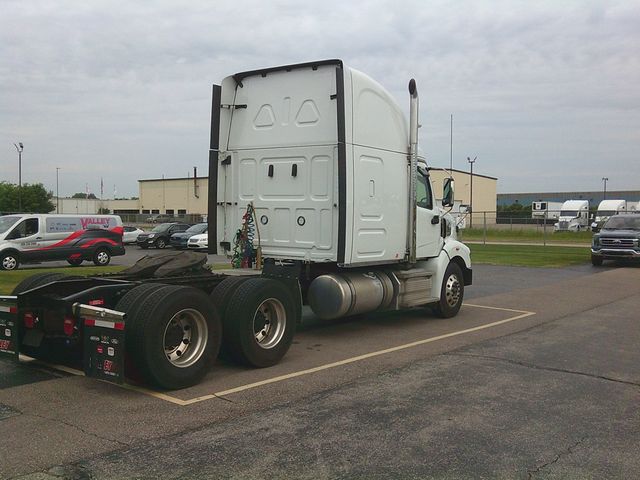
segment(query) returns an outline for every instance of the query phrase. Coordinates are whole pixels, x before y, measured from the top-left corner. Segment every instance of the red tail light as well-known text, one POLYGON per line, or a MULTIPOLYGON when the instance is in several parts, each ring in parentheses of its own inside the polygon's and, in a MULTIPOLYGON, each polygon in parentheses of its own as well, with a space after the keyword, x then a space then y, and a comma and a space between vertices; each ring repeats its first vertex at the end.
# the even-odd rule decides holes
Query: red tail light
POLYGON ((30 328, 28 329, 34 328, 34 326, 36 319, 35 315, 31 312, 25 312, 23 316, 23 321, 25 328, 30 328))
POLYGON ((70 336, 72 336, 74 332, 75 323, 75 319, 72 317, 65 317, 64 322, 63 328, 65 335, 70 336))
POLYGON ((102 306, 106 303, 105 302, 104 298, 97 298, 99 299, 94 299, 89 301, 88 304, 92 306, 102 306))

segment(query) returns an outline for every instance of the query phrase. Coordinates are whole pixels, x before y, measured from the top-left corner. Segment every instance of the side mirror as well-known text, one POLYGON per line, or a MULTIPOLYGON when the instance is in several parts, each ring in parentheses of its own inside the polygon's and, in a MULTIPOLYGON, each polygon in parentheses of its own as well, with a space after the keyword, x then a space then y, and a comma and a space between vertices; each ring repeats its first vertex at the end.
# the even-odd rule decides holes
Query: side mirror
POLYGON ((454 179, 449 177, 444 179, 442 203, 443 207, 452 207, 454 204, 454 179))

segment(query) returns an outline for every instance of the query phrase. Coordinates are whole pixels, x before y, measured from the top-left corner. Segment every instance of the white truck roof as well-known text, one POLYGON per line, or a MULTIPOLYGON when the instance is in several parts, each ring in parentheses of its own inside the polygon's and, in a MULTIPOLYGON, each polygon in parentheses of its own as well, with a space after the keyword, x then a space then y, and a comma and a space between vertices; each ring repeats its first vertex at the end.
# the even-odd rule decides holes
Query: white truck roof
POLYGON ((626 205, 626 200, 607 199, 600 202, 597 209, 599 211, 616 211, 625 209, 626 205))
POLYGON ((588 200, 566 200, 562 205, 562 210, 579 210, 583 208, 588 208, 589 203, 588 200))

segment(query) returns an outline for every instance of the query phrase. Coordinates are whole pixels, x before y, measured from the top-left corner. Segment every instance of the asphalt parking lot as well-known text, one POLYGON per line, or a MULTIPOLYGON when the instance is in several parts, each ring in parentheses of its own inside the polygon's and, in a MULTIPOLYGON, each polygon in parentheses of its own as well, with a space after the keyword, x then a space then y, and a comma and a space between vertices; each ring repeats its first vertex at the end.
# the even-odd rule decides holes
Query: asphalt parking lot
POLYGON ((466 302, 457 318, 442 321, 423 309, 400 313, 370 315, 326 323, 307 317, 283 363, 267 369, 254 370, 220 362, 200 385, 177 392, 155 392, 134 387, 123 388, 42 366, 0 364, 0 425, 4 434, 0 442, 0 477, 38 479, 67 478, 634 478, 640 467, 640 354, 639 349, 640 267, 537 269, 475 265, 473 286, 467 290, 466 302))

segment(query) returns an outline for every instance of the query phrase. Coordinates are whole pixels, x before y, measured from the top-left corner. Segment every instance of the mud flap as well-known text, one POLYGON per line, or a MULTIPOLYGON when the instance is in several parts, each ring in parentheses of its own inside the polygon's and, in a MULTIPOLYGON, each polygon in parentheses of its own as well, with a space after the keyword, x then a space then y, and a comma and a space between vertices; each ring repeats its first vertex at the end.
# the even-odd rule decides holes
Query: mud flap
POLYGON ((120 384, 124 383, 125 337, 125 314, 117 311, 80 304, 75 304, 73 308, 75 314, 83 325, 83 335, 84 339, 83 350, 83 368, 86 376, 109 382, 120 384))
POLYGON ((19 341, 17 315, 17 296, 0 296, 0 358, 11 358, 17 362, 19 359, 19 341))

